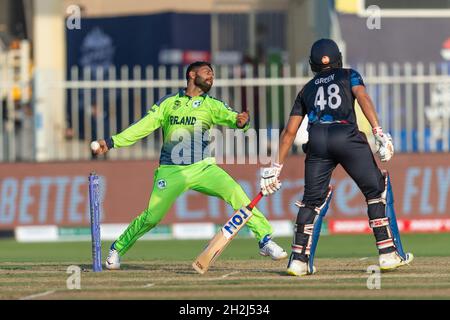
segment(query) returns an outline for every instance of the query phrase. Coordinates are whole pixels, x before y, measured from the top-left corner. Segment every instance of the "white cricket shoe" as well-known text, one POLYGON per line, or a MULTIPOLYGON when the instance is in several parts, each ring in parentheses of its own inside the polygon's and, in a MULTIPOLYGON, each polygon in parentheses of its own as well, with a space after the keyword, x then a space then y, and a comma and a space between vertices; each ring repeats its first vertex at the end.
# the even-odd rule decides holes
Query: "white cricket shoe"
POLYGON ((313 274, 317 271, 316 270, 315 266, 313 266, 313 270, 311 273, 310 271, 308 263, 295 259, 291 259, 289 262, 287 269, 287 273, 290 275, 295 276, 302 276, 306 275, 313 274))
POLYGON ((395 269, 401 266, 408 265, 414 258, 413 254, 411 253, 406 253, 406 260, 403 260, 397 252, 398 251, 396 251, 389 253, 385 254, 381 254, 379 257, 379 262, 380 268, 382 271, 386 271, 395 269))
POLYGON ((105 267, 110 270, 119 270, 120 268, 120 257, 118 252, 114 247, 114 242, 110 249, 108 256, 105 263, 105 267))
POLYGON ((286 251, 272 240, 270 239, 268 240, 267 240, 262 248, 261 247, 259 252, 261 256, 269 256, 274 260, 281 260, 287 258, 288 255, 286 251))

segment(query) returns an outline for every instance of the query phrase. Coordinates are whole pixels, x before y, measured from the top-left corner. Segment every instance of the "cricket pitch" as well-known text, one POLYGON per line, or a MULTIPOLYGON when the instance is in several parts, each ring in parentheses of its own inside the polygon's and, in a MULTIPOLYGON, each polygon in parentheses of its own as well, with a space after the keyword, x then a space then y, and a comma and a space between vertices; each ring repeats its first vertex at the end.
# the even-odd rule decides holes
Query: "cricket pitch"
POLYGON ((425 258, 418 257, 412 264, 391 272, 381 274, 380 289, 368 289, 367 283, 370 275, 367 271, 367 266, 376 264, 376 259, 346 259, 342 258, 332 259, 317 259, 318 273, 310 276, 294 277, 285 274, 286 261, 276 262, 265 260, 251 260, 219 261, 204 275, 197 274, 186 261, 154 261, 150 262, 128 261, 122 270, 96 273, 90 271, 90 265, 81 265, 80 289, 68 290, 66 282, 70 274, 65 273, 70 264, 44 263, 0 263, 0 299, 175 299, 293 299, 450 299, 450 258, 443 257, 425 258))

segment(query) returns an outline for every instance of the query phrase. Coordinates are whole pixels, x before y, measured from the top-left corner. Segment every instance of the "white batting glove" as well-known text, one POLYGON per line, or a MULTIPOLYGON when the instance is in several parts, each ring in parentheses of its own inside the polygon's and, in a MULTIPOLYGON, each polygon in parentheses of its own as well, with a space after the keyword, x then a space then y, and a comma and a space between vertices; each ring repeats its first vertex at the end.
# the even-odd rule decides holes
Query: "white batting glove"
POLYGON ((260 182, 261 192, 262 192, 264 196, 275 193, 275 192, 281 188, 281 183, 279 180, 279 176, 281 172, 283 165, 275 163, 271 167, 265 168, 261 168, 261 178, 260 182))
POLYGON ((375 127, 374 129, 373 127, 373 132, 375 140, 375 143, 377 147, 377 153, 379 156, 381 161, 386 162, 390 160, 394 154, 394 148, 391 135, 388 133, 383 133, 382 128, 380 127, 375 127))

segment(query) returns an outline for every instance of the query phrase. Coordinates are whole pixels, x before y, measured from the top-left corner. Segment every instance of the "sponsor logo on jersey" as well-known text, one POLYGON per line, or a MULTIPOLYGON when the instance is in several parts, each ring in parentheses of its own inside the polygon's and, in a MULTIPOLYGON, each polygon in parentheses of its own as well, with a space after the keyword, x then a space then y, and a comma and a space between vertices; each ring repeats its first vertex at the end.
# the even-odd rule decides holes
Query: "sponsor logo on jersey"
POLYGON ((199 100, 197 100, 193 102, 192 105, 193 108, 197 108, 201 105, 201 101, 199 100))
POLYGON ((170 125, 194 125, 196 121, 196 117, 188 116, 179 117, 177 116, 171 116, 170 115, 169 120, 170 125))
POLYGON ((181 102, 178 100, 176 100, 173 107, 173 110, 177 110, 181 105, 181 102))

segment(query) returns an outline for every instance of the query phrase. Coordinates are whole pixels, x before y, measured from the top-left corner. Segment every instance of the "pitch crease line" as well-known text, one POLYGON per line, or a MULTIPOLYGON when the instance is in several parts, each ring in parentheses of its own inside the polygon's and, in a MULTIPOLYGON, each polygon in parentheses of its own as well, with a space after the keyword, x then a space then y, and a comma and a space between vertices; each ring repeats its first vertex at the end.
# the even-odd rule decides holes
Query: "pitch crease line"
POLYGON ((233 272, 226 274, 222 276, 221 277, 221 278, 225 278, 231 275, 239 273, 239 271, 234 271, 236 272, 233 272))
POLYGON ((19 299, 20 300, 31 300, 35 298, 46 296, 52 294, 56 292, 55 290, 50 290, 52 291, 48 291, 32 295, 27 296, 19 299))

